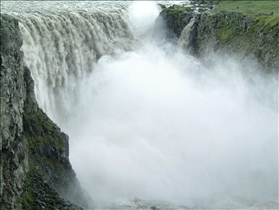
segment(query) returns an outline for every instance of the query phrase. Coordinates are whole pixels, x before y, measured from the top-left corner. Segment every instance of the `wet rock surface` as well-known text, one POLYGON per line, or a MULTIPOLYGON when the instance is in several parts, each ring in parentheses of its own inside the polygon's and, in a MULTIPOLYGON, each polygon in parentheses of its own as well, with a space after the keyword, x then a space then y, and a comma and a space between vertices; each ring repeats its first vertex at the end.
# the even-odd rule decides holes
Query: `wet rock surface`
POLYGON ((50 120, 44 112, 38 106, 34 94, 34 83, 28 68, 23 66, 23 54, 20 50, 23 41, 19 29, 17 20, 9 15, 1 15, 1 139, 0 143, 1 147, 1 183, 0 187, 1 203, 1 209, 80 209, 88 207, 86 193, 82 190, 69 161, 69 152, 68 137, 65 133, 61 132, 60 128, 50 120))
POLYGON ((174 7, 170 7, 163 10, 160 15, 164 20, 167 28, 169 32, 168 36, 172 39, 178 39, 185 26, 189 23, 192 18, 196 18, 190 34, 190 43, 188 51, 195 56, 201 56, 215 52, 222 54, 236 54, 245 59, 256 59, 264 71, 273 72, 278 72, 279 68, 279 54, 278 50, 279 46, 279 23, 272 25, 259 22, 259 20, 251 18, 241 13, 226 11, 217 11, 211 12, 208 8, 203 11, 198 10, 191 7, 178 6, 174 7))
POLYGON ((24 73, 22 61, 23 53, 19 50, 21 46, 22 42, 18 27, 18 22, 9 16, 1 15, 1 107, 1 167, 1 186, 0 184, 1 209, 15 209, 20 202, 20 198, 25 177, 28 170, 28 143, 23 135, 23 122, 22 117, 24 110, 24 102, 26 98, 26 92, 24 78, 24 73))

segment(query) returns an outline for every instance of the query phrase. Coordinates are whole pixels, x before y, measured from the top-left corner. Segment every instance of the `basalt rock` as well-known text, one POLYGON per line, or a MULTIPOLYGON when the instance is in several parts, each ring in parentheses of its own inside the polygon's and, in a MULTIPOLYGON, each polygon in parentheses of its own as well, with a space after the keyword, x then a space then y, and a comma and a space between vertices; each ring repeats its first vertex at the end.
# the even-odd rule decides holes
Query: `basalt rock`
POLYGON ((1 93, 1 142, 1 163, 0 167, 1 173, 0 198, 1 196, 1 209, 15 209, 19 205, 24 183, 25 177, 28 171, 28 143, 23 134, 23 120, 22 118, 24 110, 24 102, 26 98, 26 93, 24 77, 24 68, 22 63, 23 53, 19 50, 23 42, 18 29, 18 22, 10 16, 1 15, 1 93))
POLYGON ((192 18, 196 18, 192 28, 190 36, 189 52, 195 56, 209 55, 213 52, 223 54, 236 54, 243 59, 256 59, 264 71, 273 72, 279 72, 279 21, 275 24, 268 24, 264 22, 260 22, 258 19, 252 18, 244 14, 239 12, 221 11, 219 10, 212 12, 210 6, 207 7, 203 5, 203 12, 197 12, 197 9, 190 7, 178 6, 174 6, 163 9, 160 15, 163 19, 169 32, 168 35, 170 39, 179 38, 185 26, 189 23, 192 18))
POLYGON ((69 161, 69 150, 68 137, 65 133, 61 132, 60 128, 50 120, 44 112, 39 108, 34 95, 34 83, 28 68, 23 65, 23 53, 19 50, 23 42, 21 36, 18 25, 18 21, 13 17, 6 15, 1 15, 1 123, 1 162, 0 171, 1 183, 0 187, 1 205, 1 210, 24 209, 80 209, 88 207, 86 194, 80 186, 78 181, 69 161))

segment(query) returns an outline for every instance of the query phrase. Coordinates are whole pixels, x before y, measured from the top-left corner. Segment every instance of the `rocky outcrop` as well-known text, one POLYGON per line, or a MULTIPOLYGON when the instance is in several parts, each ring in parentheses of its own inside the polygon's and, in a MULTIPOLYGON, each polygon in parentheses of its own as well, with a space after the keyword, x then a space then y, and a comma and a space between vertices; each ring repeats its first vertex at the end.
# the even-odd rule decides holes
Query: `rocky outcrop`
POLYGON ((22 63, 23 53, 19 50, 23 42, 18 29, 18 22, 9 16, 3 15, 1 19, 1 167, 1 186, 0 190, 1 196, 1 209, 14 209, 19 205, 24 183, 25 176, 28 171, 28 143, 23 134, 23 120, 24 104, 26 97, 26 93, 24 77, 24 68, 22 63))
POLYGON ((7 15, 1 15, 1 142, 1 183, 0 187, 1 199, 1 209, 78 209, 87 208, 87 199, 85 193, 81 188, 79 183, 69 161, 69 153, 68 136, 61 131, 47 116, 38 106, 34 94, 34 83, 31 77, 29 68, 23 66, 23 54, 20 50, 23 41, 18 26, 18 21, 12 17, 7 15))
POLYGON ((256 58, 259 63, 265 71, 278 72, 279 68, 279 50, 279 21, 276 23, 268 24, 257 19, 251 18, 240 12, 234 12, 215 10, 214 12, 210 10, 210 6, 203 6, 203 10, 199 9, 194 9, 190 7, 176 6, 172 6, 163 10, 160 15, 164 20, 169 31, 169 37, 172 38, 174 37, 179 38, 182 31, 192 18, 196 18, 192 28, 190 36, 189 52, 196 56, 202 56, 213 52, 231 54, 236 54, 243 58, 256 58))

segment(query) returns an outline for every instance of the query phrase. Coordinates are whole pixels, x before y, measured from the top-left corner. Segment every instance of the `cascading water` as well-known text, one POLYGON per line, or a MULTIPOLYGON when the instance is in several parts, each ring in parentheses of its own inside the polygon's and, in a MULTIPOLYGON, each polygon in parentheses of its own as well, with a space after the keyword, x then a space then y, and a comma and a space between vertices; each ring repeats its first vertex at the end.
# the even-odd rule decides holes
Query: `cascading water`
POLYGON ((26 56, 24 58, 25 64, 31 69, 32 75, 35 81, 35 94, 40 106, 47 112, 49 116, 57 122, 62 118, 65 118, 73 108, 75 102, 73 97, 81 79, 87 77, 92 71, 97 60, 103 55, 107 54, 111 55, 130 50, 133 39, 133 35, 129 28, 127 13, 125 8, 128 5, 122 4, 118 4, 117 10, 110 8, 104 11, 95 6, 102 6, 102 3, 94 5, 87 2, 80 3, 76 2, 72 2, 69 6, 75 8, 71 11, 67 6, 65 9, 59 10, 65 3, 58 6, 56 2, 53 3, 49 2, 48 9, 42 7, 45 3, 26 5, 27 9, 32 8, 34 9, 25 13, 14 12, 13 15, 20 19, 20 27, 24 40, 22 48, 26 56))
MULTIPOLYGON (((109 2, 62 2, 32 4, 32 10, 28 6, 29 2, 23 2, 18 11, 15 6, 10 14, 18 17, 24 40, 23 50, 25 63, 31 70, 36 86, 36 97, 40 106, 70 137, 70 159, 82 185, 100 208, 150 208, 153 204, 161 209, 172 208, 270 208, 278 206, 278 140, 277 85, 275 79, 262 75, 234 59, 210 55, 212 62, 207 66, 164 40, 157 41, 163 31, 151 31, 160 10, 154 2, 109 2)), ((3 9, 8 13, 9 4, 5 2, 3 9)), ((187 28, 187 35, 192 25, 187 28)))
POLYGON ((189 46, 190 37, 190 33, 192 29, 192 27, 195 21, 195 17, 192 17, 190 21, 187 26, 185 26, 181 33, 181 34, 178 41, 180 46, 181 47, 185 49, 187 49, 189 46))

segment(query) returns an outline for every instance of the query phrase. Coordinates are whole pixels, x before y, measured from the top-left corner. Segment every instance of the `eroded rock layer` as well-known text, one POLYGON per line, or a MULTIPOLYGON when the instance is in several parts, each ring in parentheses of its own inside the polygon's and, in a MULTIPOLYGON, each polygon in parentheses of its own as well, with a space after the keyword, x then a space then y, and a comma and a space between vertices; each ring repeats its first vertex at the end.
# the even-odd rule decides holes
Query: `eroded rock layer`
POLYGON ((23 65, 23 54, 20 50, 23 41, 22 40, 18 25, 18 21, 13 17, 6 15, 2 15, 1 18, 1 150, 1 209, 80 209, 88 207, 85 193, 81 188, 79 183, 68 159, 69 155, 68 137, 65 133, 61 132, 60 128, 50 120, 44 112, 38 106, 34 94, 34 83, 31 77, 29 69, 23 65))
POLYGON ((160 15, 164 20, 170 37, 179 39, 185 27, 194 19, 189 37, 189 44, 186 46, 193 55, 198 56, 209 55, 213 52, 231 54, 236 54, 245 59, 256 59, 264 70, 269 72, 272 71, 278 72, 279 66, 278 60, 279 56, 278 47, 279 49, 279 22, 274 21, 270 23, 262 22, 255 18, 252 18, 247 15, 240 12, 230 11, 203 9, 194 9, 193 7, 177 6, 172 6, 163 10, 160 15))

